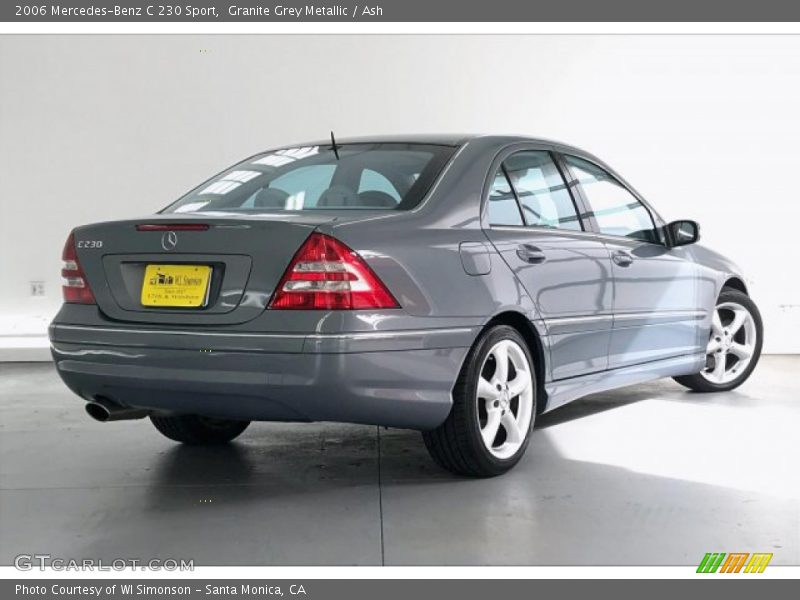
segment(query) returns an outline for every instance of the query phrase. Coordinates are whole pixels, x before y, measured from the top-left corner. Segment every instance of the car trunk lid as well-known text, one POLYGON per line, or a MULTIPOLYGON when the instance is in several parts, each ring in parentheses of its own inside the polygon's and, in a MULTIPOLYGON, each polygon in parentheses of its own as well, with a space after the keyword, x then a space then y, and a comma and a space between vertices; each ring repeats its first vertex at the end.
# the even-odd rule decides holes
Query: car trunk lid
MULTIPOLYGON (((301 215, 252 218, 159 216, 152 218, 102 223, 77 228, 74 233, 78 257, 100 310, 109 318, 122 321, 181 326, 234 324, 248 321, 263 313, 276 286, 295 253, 318 225, 336 219, 336 215, 301 215), (170 273, 186 273, 186 268, 176 270, 172 266, 197 267, 200 274, 208 272, 208 280, 199 306, 155 306, 143 304, 142 290, 149 285, 174 285, 170 273), (149 265, 160 266, 156 271, 167 274, 156 282, 156 272, 149 265)), ((190 279, 192 286, 204 284, 202 279, 190 279)), ((162 289, 173 290, 182 288, 169 287, 162 289)))

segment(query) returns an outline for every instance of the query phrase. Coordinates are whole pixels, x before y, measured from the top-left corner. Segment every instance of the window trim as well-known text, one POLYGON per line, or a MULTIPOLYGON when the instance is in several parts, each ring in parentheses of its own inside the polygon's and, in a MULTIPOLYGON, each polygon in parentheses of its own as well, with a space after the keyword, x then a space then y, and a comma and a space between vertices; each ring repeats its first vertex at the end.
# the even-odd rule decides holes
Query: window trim
POLYGON ((574 187, 576 191, 580 196, 585 210, 585 219, 591 224, 591 229, 596 235, 616 240, 626 240, 633 243, 646 243, 655 245, 664 246, 665 242, 663 234, 663 221, 644 199, 630 186, 626 183, 611 169, 593 158, 571 152, 557 152, 558 157, 570 179, 570 187, 574 187), (594 211, 582 184, 581 184, 567 160, 568 156, 588 163, 605 172, 609 177, 630 194, 644 208, 650 219, 659 242, 657 242, 602 232, 594 215, 594 211))
POLYGON ((492 224, 489 220, 489 227, 513 227, 517 228, 525 226, 525 222, 524 215, 522 211, 515 191, 508 176, 508 174, 502 162, 501 162, 497 169, 494 170, 494 175, 490 177, 490 181, 486 196, 486 211, 487 221, 489 218, 489 211, 491 206, 491 202, 490 198, 494 184, 497 179, 498 174, 502 172, 505 181, 509 188, 514 199, 521 225, 509 224, 492 224))
POLYGON ((593 233, 585 224, 585 215, 579 202, 559 162, 559 155, 552 147, 541 145, 533 145, 525 144, 520 146, 510 146, 503 149, 492 162, 484 189, 482 205, 482 224, 487 228, 493 228, 504 227, 509 228, 550 232, 593 233), (519 195, 509 176, 504 162, 510 157, 523 152, 544 152, 548 154, 571 200, 580 229, 572 229, 529 224, 526 218, 519 195), (489 197, 496 175, 501 170, 515 198, 523 225, 493 225, 489 219, 489 197))

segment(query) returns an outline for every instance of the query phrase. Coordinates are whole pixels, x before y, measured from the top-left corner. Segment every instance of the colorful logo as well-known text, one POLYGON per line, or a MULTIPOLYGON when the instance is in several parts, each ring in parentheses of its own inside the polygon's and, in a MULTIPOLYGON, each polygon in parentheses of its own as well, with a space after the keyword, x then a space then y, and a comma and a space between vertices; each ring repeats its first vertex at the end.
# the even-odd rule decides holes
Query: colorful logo
POLYGON ((696 572, 699 573, 763 573, 773 557, 773 553, 706 553, 699 565, 696 572))

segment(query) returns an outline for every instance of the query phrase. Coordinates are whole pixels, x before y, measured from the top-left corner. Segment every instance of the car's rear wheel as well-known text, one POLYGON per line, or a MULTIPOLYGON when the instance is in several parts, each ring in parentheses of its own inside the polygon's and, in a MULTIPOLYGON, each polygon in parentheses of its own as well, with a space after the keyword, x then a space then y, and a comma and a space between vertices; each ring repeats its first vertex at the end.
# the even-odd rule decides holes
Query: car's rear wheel
POLYGON ((712 323, 709 340, 706 350, 706 365, 700 373, 687 376, 675 377, 677 382, 695 391, 702 392, 715 392, 732 390, 746 381, 753 371, 760 357, 762 345, 763 327, 760 314, 756 305, 746 294, 734 289, 724 288, 720 295, 712 317, 712 323))
POLYGON ((495 476, 506 472, 519 461, 528 445, 536 413, 536 388, 533 361, 526 342, 514 328, 504 325, 498 325, 484 332, 469 353, 453 391, 453 406, 450 414, 443 424, 434 430, 423 433, 423 439, 433 459, 444 468, 457 474, 481 477, 495 476))
POLYGON ((211 418, 195 415, 158 416, 153 415, 149 418, 157 430, 169 439, 191 445, 221 444, 231 441, 243 432, 248 426, 250 422, 211 418))

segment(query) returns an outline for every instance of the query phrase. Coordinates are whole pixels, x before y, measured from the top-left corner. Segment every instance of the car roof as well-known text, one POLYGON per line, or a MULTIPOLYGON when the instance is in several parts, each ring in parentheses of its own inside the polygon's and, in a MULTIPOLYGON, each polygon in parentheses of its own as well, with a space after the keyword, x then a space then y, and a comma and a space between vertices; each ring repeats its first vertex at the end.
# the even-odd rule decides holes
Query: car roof
MULTIPOLYGON (((501 134, 427 133, 423 134, 397 134, 344 137, 336 136, 337 144, 391 143, 443 145, 457 147, 471 141, 484 141, 490 143, 504 142, 510 144, 524 142, 538 143, 552 145, 564 150, 573 150, 584 155, 585 151, 573 146, 549 139, 523 135, 501 134)), ((313 146, 330 144, 330 138, 325 138, 321 140, 317 140, 285 147, 313 146)))
MULTIPOLYGON (((429 144, 434 145, 457 146, 463 145, 466 141, 477 136, 464 134, 432 134, 403 134, 356 136, 336 136, 336 144, 343 144, 397 143, 412 144, 429 144)), ((330 145, 331 141, 330 136, 327 138, 321 139, 300 144, 292 144, 292 146, 303 146, 330 145)))

